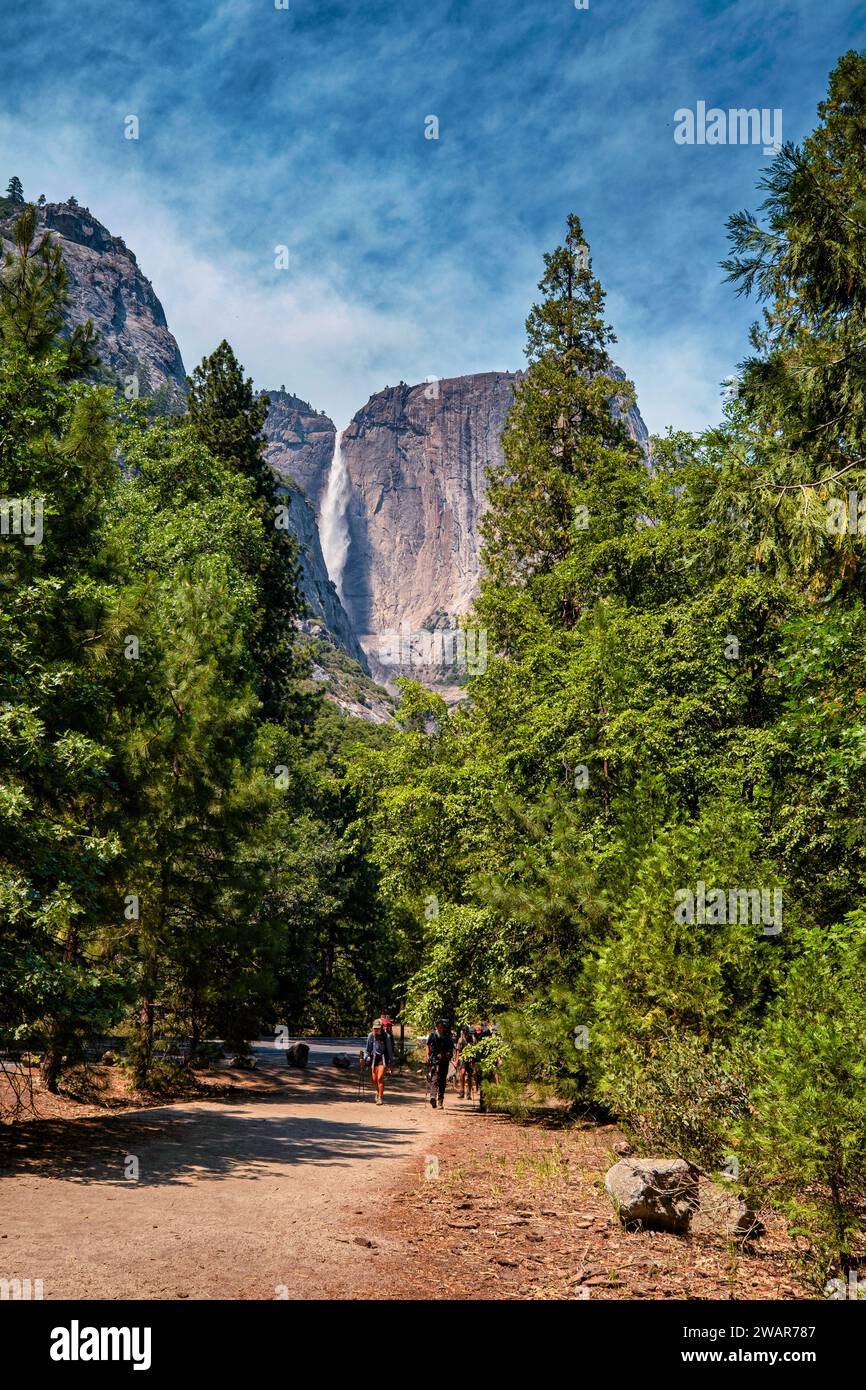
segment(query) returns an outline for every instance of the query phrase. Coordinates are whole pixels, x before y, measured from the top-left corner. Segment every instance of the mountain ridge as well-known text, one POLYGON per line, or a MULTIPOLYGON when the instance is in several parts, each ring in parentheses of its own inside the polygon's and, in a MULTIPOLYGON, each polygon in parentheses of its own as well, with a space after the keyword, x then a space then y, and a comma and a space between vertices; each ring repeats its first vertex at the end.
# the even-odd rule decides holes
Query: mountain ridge
MULTIPOLYGON (((391 686, 396 675, 410 674, 444 688, 454 683, 454 671, 409 659, 409 670, 392 665, 396 636, 450 629, 471 609, 481 579, 479 522, 486 506, 488 470, 504 462, 500 439, 521 371, 487 371, 408 384, 404 381, 371 394, 341 433, 341 453, 348 477, 345 523, 349 545, 342 574, 329 575, 322 550, 320 527, 338 432, 329 415, 282 387, 259 392, 268 398, 265 456, 274 470, 299 548, 301 586, 309 612, 301 625, 310 637, 326 635, 368 674, 391 686)), ((92 320, 100 336, 98 349, 107 379, 118 388, 153 396, 158 410, 180 411, 186 394, 186 368, 159 299, 129 246, 74 200, 37 207, 38 223, 58 240, 69 279, 68 327, 92 320)), ((630 432, 646 451, 649 434, 636 406, 626 416, 630 432)), ((0 240, 8 237, 14 210, 0 214, 0 240)), ((612 365, 612 374, 625 380, 622 370, 612 365)))

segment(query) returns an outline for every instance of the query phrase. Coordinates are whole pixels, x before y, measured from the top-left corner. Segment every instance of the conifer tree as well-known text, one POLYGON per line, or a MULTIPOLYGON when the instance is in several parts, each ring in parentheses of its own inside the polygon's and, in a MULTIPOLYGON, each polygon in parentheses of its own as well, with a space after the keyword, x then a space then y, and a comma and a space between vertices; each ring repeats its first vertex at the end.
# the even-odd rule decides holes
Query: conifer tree
POLYGON ((786 144, 761 180, 763 219, 743 210, 728 220, 732 253, 723 265, 739 293, 755 293, 764 307, 762 322, 752 328, 753 354, 742 364, 738 399, 732 411, 734 444, 744 458, 744 469, 730 474, 730 488, 718 494, 719 509, 736 505, 741 514, 757 513, 755 537, 761 559, 825 582, 863 585, 862 548, 866 517, 860 527, 857 506, 866 495, 866 225, 866 57, 853 51, 844 55, 831 75, 828 98, 819 105, 820 124, 801 146, 786 144), (857 494, 852 514, 849 493, 857 494))
POLYGON ((507 595, 521 595, 546 623, 571 629, 580 613, 605 592, 617 587, 615 555, 607 543, 621 541, 636 517, 641 455, 622 418, 634 401, 630 386, 612 374, 608 348, 615 339, 603 316, 604 294, 592 270, 579 219, 571 214, 564 244, 544 257, 545 273, 538 285, 545 295, 526 319, 529 367, 515 390, 515 398, 502 439, 505 463, 490 481, 487 512, 482 525, 485 578, 478 610, 492 630, 495 647, 513 651, 516 608, 507 595))
POLYGON ((0 335, 9 349, 16 344, 27 354, 37 359, 44 357, 50 349, 64 350, 66 360, 57 367, 64 379, 87 375, 96 364, 95 344, 96 338, 91 321, 77 326, 62 343, 59 336, 64 323, 64 309, 67 299, 67 277, 59 247, 47 232, 37 239, 36 211, 32 205, 26 207, 15 220, 12 231, 13 246, 5 255, 0 272, 0 335))
POLYGON ((268 557, 257 577, 262 607, 260 624, 252 643, 259 669, 258 689, 263 705, 263 718, 279 721, 297 719, 300 710, 295 681, 304 668, 296 653, 294 639, 296 621, 306 611, 299 587, 296 542, 280 524, 279 495, 274 475, 264 456, 266 437, 262 434, 269 403, 267 397, 256 396, 229 344, 225 341, 195 369, 189 382, 188 415, 195 435, 216 458, 232 465, 253 484, 258 514, 270 537, 268 557))
POLYGON ((19 204, 24 204, 23 186, 20 179, 16 176, 12 176, 7 187, 6 193, 6 197, 14 203, 19 204))
POLYGON ((0 1030, 12 1045, 40 1025, 48 1035, 43 1078, 55 1090, 63 1058, 80 1038, 116 1013, 119 1001, 117 973, 100 964, 102 935, 109 927, 117 905, 111 881, 120 850, 109 725, 122 683, 120 592, 115 559, 104 525, 105 506, 116 480, 107 393, 70 384, 76 351, 57 337, 62 319, 65 279, 56 250, 46 239, 32 252, 33 210, 27 208, 14 225, 12 250, 0 273, 0 496, 35 511, 39 521, 28 542, 23 530, 0 538, 0 587, 3 615, 0 625, 0 760, 3 786, 0 804, 0 1030))

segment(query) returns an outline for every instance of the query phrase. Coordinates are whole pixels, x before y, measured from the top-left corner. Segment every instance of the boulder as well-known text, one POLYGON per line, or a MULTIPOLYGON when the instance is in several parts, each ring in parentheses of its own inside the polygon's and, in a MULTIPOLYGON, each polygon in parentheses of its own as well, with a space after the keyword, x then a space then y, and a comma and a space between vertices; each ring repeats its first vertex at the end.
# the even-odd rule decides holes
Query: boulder
POLYGON ((310 1050, 307 1044, 300 1042, 296 1042, 289 1047, 286 1054, 287 1064, 289 1068, 306 1069, 310 1050))
POLYGON ((346 1053, 342 1053, 333 1055, 332 1062, 333 1066, 343 1069, 350 1069, 352 1065, 352 1058, 350 1054, 346 1053))
POLYGON ((699 1206, 690 1228, 697 1233, 719 1233, 741 1241, 760 1235, 764 1229, 752 1208, 742 1194, 725 1183, 718 1183, 702 1177, 699 1186, 699 1206))
POLYGON ((688 1231, 692 1214, 698 1204, 698 1174, 694 1168, 681 1159, 645 1158, 623 1158, 606 1173, 605 1187, 623 1224, 639 1223, 645 1226, 680 1233, 688 1231))

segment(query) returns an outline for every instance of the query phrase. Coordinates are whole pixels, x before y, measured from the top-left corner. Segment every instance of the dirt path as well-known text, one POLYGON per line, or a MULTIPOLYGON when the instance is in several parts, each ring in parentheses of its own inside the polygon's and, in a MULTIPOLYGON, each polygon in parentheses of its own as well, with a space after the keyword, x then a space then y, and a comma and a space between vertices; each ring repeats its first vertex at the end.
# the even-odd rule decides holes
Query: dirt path
POLYGON ((620 1152, 623 1136, 612 1125, 522 1126, 457 1101, 450 1088, 444 1112, 430 1110, 416 1077, 391 1078, 385 1106, 358 1101, 357 1079, 330 1066, 333 1046, 315 1045, 308 1073, 287 1072, 272 1047, 261 1044, 258 1071, 210 1073, 208 1081, 238 1087, 231 1096, 119 1111, 64 1105, 60 1111, 0 1133, 0 1279, 43 1280, 45 1299, 364 1299, 383 1286, 404 1299, 428 1298, 431 1284, 458 1297, 468 1287, 476 1299, 797 1299, 805 1296, 792 1271, 790 1242, 779 1218, 765 1212, 766 1232, 751 1245, 734 1249, 720 1225, 695 1219, 690 1236, 622 1230, 603 1188, 604 1173, 620 1152), (130 1158, 138 1160, 138 1178, 124 1177, 130 1158))
POLYGON ((394 1078, 385 1106, 357 1100, 357 1082, 318 1062, 308 1073, 266 1072, 238 1099, 192 1102, 78 1119, 36 1120, 21 1127, 12 1149, 0 1150, 0 1278, 43 1279, 45 1298, 178 1299, 365 1298, 374 1286, 378 1268, 403 1257, 406 1247, 397 1235, 366 1240, 384 1197, 423 1171, 425 1156, 448 1131, 453 1117, 428 1107, 415 1078, 394 1078), (130 1181, 123 1173, 129 1155, 138 1160, 138 1178, 130 1181))

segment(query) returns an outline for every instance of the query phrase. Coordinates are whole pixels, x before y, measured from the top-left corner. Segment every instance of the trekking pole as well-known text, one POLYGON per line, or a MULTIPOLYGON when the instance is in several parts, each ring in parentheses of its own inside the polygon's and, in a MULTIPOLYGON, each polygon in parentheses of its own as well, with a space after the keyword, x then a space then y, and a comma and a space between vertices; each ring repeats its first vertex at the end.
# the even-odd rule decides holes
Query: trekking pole
POLYGON ((362 1100, 365 1088, 365 1055, 362 1049, 359 1053, 359 1075, 358 1098, 362 1100))

